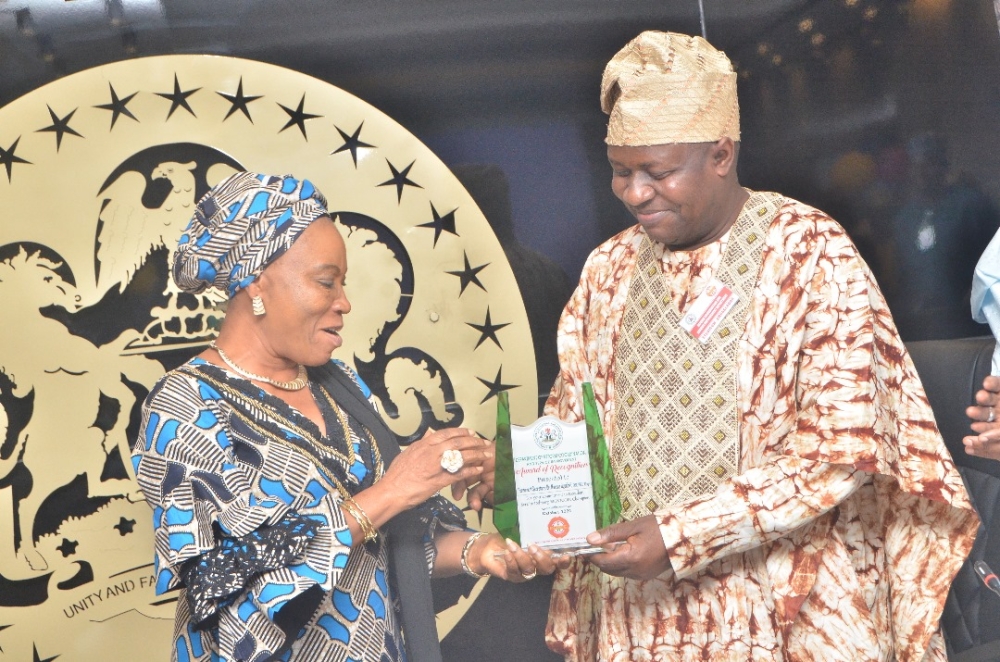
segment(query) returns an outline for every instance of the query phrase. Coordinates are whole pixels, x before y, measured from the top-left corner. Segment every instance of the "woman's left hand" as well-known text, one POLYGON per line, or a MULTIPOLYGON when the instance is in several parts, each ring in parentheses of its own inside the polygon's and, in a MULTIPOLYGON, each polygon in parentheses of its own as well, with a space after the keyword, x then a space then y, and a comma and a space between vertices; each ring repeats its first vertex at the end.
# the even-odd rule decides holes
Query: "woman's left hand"
POLYGON ((532 545, 526 550, 496 533, 492 533, 477 540, 469 552, 469 560, 471 568, 480 574, 486 572, 495 577, 516 583, 524 582, 534 578, 537 574, 550 575, 558 568, 567 568, 571 559, 568 555, 554 556, 551 551, 532 545), (473 564, 474 558, 478 563, 473 564))

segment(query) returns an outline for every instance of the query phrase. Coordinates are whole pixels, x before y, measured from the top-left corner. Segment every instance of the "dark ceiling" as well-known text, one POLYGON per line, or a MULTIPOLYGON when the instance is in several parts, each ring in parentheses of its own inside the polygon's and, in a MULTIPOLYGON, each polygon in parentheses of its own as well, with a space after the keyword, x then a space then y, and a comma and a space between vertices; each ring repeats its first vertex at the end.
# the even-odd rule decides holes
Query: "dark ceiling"
MULTIPOLYGON (((628 39, 647 27, 700 33, 699 0, 421 0, 413 3, 394 0, 210 0, 0 0, 0 105, 62 75, 125 58, 174 53, 214 53, 257 59, 300 70, 338 85, 418 127, 427 116, 454 121, 497 113, 569 112, 594 106, 594 92, 604 62, 628 39)), ((783 18, 811 3, 806 0, 704 0, 706 26, 713 43, 727 49, 753 42, 783 18)))

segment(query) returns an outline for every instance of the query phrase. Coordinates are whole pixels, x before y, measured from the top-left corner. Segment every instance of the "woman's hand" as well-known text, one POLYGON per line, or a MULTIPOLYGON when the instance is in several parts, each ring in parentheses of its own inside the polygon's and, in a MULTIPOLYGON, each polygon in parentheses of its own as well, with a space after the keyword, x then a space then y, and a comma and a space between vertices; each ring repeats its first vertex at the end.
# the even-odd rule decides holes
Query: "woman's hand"
POLYGON ((517 584, 532 579, 538 574, 550 575, 558 568, 567 568, 571 560, 569 555, 554 556, 551 551, 542 549, 532 544, 526 551, 510 540, 506 540, 498 534, 492 533, 477 540, 470 549, 468 555, 468 562, 471 570, 480 574, 487 572, 491 575, 517 584))
POLYGON ((481 512, 484 507, 492 507, 495 470, 495 444, 488 441, 488 457, 484 464, 482 473, 473 479, 452 483, 452 496, 457 502, 467 492, 467 503, 474 511, 481 512))
POLYGON ((394 459, 377 485, 386 490, 399 506, 397 512, 415 507, 452 483, 472 484, 478 482, 483 472, 483 465, 488 461, 492 461, 492 449, 488 442, 477 436, 473 431, 463 428, 448 428, 437 431, 429 431, 419 440, 411 444, 394 459), (458 450, 462 457, 462 468, 452 474, 442 467, 442 456, 449 450, 458 450))

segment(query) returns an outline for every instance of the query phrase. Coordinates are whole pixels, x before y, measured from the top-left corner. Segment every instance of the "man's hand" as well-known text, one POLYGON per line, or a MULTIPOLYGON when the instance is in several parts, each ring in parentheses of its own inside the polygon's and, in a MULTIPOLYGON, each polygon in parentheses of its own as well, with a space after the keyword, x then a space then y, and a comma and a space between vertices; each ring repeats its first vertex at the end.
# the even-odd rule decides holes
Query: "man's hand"
POLYGON ((966 436, 963 440, 967 454, 990 459, 1000 460, 1000 413, 996 410, 1000 404, 1000 377, 990 375, 984 379, 983 388, 976 393, 975 400, 976 404, 967 408, 966 413, 972 422, 971 429, 978 434, 966 436))
POLYGON ((656 518, 653 514, 634 520, 615 524, 589 535, 586 540, 592 545, 609 548, 608 552, 595 554, 587 558, 605 574, 643 580, 655 578, 671 568, 656 518))
POLYGON ((972 430, 980 434, 1000 428, 1000 411, 996 411, 1000 405, 1000 377, 990 375, 983 380, 983 388, 975 394, 975 405, 966 408, 966 415, 972 420, 972 430))

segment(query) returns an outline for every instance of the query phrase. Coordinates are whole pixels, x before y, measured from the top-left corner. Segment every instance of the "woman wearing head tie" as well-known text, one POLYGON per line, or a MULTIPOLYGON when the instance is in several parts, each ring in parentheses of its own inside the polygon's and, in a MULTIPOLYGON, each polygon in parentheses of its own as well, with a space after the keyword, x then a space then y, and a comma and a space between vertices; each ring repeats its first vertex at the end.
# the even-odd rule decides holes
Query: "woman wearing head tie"
POLYGON ((194 294, 214 285, 230 297, 226 317, 216 341, 200 355, 164 376, 147 398, 133 460, 140 485, 154 511, 157 593, 183 587, 178 603, 173 660, 440 661, 428 578, 462 573, 521 581, 553 570, 551 555, 525 552, 496 535, 468 532, 462 512, 436 493, 450 484, 458 491, 479 480, 491 447, 467 429, 433 431, 401 452, 369 399, 370 393, 354 372, 329 356, 341 345, 340 330, 351 307, 343 291, 347 267, 344 242, 326 210, 326 199, 307 181, 242 172, 225 179, 200 201, 176 253, 172 276, 180 288, 194 294))

